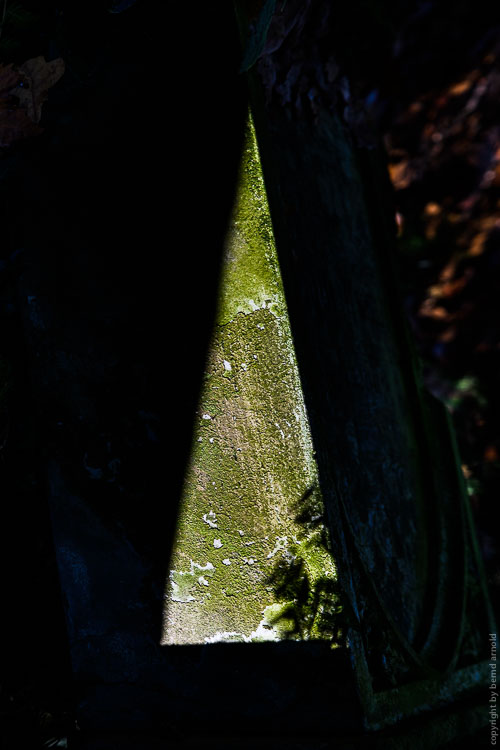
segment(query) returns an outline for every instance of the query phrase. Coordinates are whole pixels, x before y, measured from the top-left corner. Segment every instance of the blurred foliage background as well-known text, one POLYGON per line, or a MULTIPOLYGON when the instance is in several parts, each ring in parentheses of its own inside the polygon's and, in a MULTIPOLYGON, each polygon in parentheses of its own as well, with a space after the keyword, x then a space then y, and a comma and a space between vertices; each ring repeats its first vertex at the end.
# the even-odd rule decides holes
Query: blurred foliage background
POLYGON ((426 386, 448 406, 453 418, 481 548, 497 615, 500 608, 500 67, 500 19, 498 11, 487 10, 481 3, 458 3, 415 2, 394 40, 392 74, 383 80, 376 99, 381 100, 379 120, 389 158, 389 170, 395 190, 399 244, 398 262, 407 313, 423 363, 426 386))

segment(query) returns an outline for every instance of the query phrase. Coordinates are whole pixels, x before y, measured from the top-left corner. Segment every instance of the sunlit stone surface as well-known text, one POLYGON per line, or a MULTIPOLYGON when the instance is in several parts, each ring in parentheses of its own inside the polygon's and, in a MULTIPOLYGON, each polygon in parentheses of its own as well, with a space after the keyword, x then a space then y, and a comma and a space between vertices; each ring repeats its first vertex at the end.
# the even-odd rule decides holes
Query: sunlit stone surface
POLYGON ((165 589, 164 644, 321 638, 334 640, 337 605, 335 568, 329 549, 311 442, 283 292, 253 126, 248 125, 238 192, 227 238, 218 311, 193 438, 192 454, 185 482, 175 543, 165 589))

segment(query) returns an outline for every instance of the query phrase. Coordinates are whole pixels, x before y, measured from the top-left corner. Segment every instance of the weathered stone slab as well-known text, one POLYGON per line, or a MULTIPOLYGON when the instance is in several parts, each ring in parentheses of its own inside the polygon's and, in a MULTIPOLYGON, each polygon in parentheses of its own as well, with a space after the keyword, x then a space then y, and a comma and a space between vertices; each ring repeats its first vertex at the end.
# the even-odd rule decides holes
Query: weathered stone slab
MULTIPOLYGON (((335 47, 324 40, 335 37, 336 17, 326 6, 321 18, 312 5, 299 9, 294 2, 274 13, 267 39, 250 73, 251 98, 296 354, 317 462, 319 480, 326 509, 344 602, 348 639, 367 727, 375 730, 455 701, 486 684, 487 643, 479 635, 494 627, 482 576, 451 431, 443 405, 434 402, 422 388, 417 362, 405 325, 392 258, 395 241, 394 213, 383 151, 355 93, 357 81, 351 79, 339 38, 339 62, 346 69, 331 76, 335 47)), ((244 2, 238 4, 244 37, 251 39, 258 22, 253 8, 244 2)))
POLYGON ((337 603, 335 566, 328 545, 316 467, 293 346, 254 130, 251 121, 247 128, 238 190, 225 248, 217 317, 194 431, 193 446, 184 489, 166 592, 166 609, 163 644, 232 641, 279 640, 283 638, 333 638, 337 603))

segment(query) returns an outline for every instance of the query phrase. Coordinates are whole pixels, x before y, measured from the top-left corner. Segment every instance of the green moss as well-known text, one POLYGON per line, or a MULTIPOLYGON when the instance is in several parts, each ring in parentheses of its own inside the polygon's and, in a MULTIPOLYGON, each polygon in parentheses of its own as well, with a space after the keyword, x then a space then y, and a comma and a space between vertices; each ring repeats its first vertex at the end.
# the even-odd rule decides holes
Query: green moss
POLYGON ((333 638, 334 630, 325 613, 333 614, 337 607, 336 572, 326 538, 312 446, 293 347, 253 127, 249 124, 241 168, 240 186, 227 241, 218 315, 206 368, 206 375, 196 420, 191 458, 186 478, 166 594, 164 643, 192 643, 219 640, 274 640, 288 638, 333 638), (200 583, 200 570, 208 565, 211 574, 200 583))
POLYGON ((224 263, 224 278, 220 289, 217 322, 222 325, 232 320, 238 312, 248 313, 261 308, 269 309, 278 316, 286 314, 283 291, 275 251, 272 225, 262 173, 253 123, 249 117, 240 169, 238 191, 232 219, 227 236, 224 263))

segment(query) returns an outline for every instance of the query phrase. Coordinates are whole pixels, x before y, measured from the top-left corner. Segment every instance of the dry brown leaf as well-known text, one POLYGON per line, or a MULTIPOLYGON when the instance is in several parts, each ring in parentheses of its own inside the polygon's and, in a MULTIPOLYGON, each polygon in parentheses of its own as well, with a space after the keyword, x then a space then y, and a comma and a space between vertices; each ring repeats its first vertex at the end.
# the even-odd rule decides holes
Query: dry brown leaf
POLYGON ((21 139, 41 133, 43 130, 38 124, 41 118, 42 103, 46 100, 48 91, 62 76, 65 68, 64 61, 60 58, 47 63, 42 55, 27 61, 21 66, 17 67, 12 64, 6 65, 0 64, 0 148, 9 146, 21 139))
POLYGON ((16 94, 19 87, 25 80, 25 74, 11 64, 7 65, 0 64, 0 148, 9 146, 20 139, 40 133, 42 129, 30 119, 25 109, 20 107, 16 94))
POLYGON ((62 76, 65 70, 65 64, 61 57, 47 63, 42 55, 27 61, 20 67, 20 71, 25 74, 27 80, 25 84, 15 91, 20 103, 20 106, 26 109, 28 115, 33 122, 38 123, 41 118, 42 103, 46 100, 48 91, 62 76))

